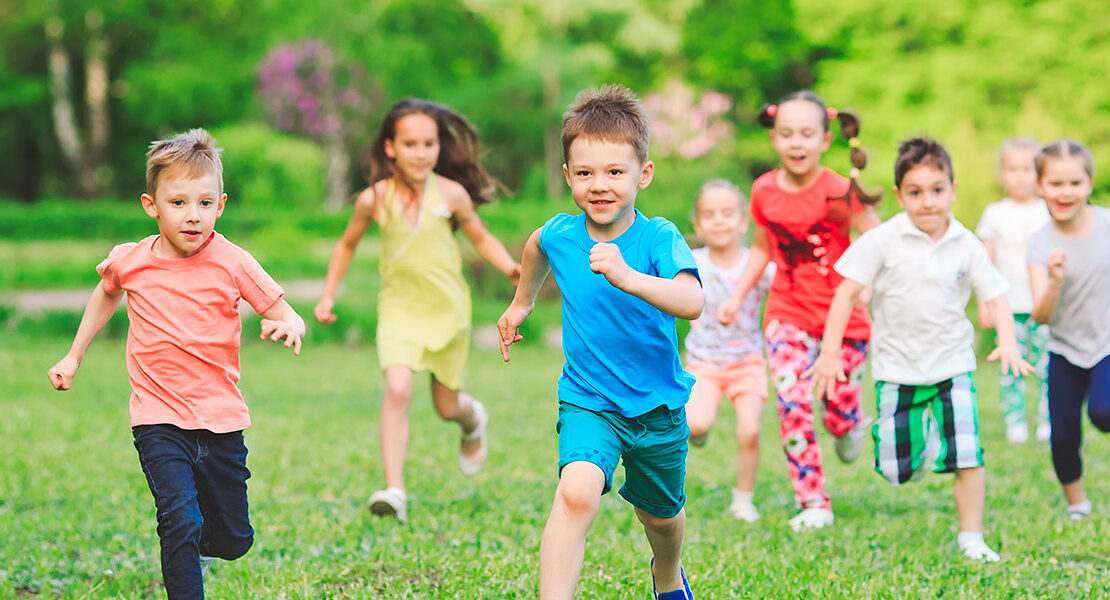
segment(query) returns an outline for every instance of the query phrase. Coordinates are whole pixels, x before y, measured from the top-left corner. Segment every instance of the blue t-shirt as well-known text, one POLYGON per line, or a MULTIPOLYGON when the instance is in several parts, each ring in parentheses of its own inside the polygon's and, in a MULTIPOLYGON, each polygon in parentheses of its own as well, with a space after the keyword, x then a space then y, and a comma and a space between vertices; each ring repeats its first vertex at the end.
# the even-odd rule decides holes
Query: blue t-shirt
MULTIPOLYGON (((685 406, 695 377, 683 369, 679 359, 674 317, 615 287, 603 275, 590 270, 590 251, 596 243, 587 233, 584 215, 558 214, 545 223, 539 235, 539 245, 548 258, 556 281, 563 295, 563 348, 566 359, 558 390, 560 400, 589 410, 616 412, 630 418, 642 415, 662 405, 672 409, 685 406)), ((662 217, 648 219, 637 210, 635 221, 629 229, 613 241, 630 267, 648 275, 670 279, 686 269, 697 276, 696 261, 676 226, 662 217)))

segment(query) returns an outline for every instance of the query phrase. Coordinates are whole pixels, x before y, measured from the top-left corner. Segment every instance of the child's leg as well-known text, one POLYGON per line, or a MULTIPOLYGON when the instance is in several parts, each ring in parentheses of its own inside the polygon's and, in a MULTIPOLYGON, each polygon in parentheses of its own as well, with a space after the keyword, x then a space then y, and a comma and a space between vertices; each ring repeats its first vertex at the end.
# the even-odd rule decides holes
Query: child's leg
POLYGON ((837 382, 833 397, 824 396, 824 423, 827 430, 839 438, 855 428, 861 418, 860 403, 862 395, 862 381, 866 366, 866 358, 867 340, 844 339, 841 351, 841 365, 847 377, 845 382, 837 382))
POLYGON ((681 574, 681 555, 686 519, 684 509, 673 517, 665 518, 656 517, 636 507, 635 513, 642 524, 653 553, 653 562, 652 571, 657 591, 660 593, 682 589, 683 585, 681 574))
POLYGON ((800 376, 815 358, 817 348, 815 339, 796 326, 775 321, 768 325, 765 334, 768 351, 768 362, 777 394, 781 441, 795 493, 796 504, 801 508, 831 508, 831 502, 825 491, 821 451, 815 437, 812 407, 812 384, 800 376))
POLYGON ((413 391, 413 371, 409 367, 396 365, 384 369, 385 385, 379 427, 381 452, 387 487, 404 488, 403 472, 409 436, 409 427, 408 414, 413 391))
POLYGON ((1047 325, 1038 324, 1030 318, 1028 322, 1028 342, 1026 346, 1026 359, 1034 368, 1033 376, 1037 379, 1035 388, 1038 392, 1038 399, 1037 410, 1040 423, 1045 424, 1050 422, 1048 403, 1048 372, 1049 354, 1047 350, 1049 335, 1049 329, 1047 325))
POLYGON ((927 450, 932 427, 927 405, 936 394, 932 386, 914 386, 876 380, 876 420, 871 430, 874 443, 874 469, 893 485, 900 485, 913 479, 917 473, 926 468, 927 450))
POLYGON ((241 431, 222 434, 203 432, 200 436, 202 455, 195 468, 196 485, 200 510, 203 520, 199 549, 201 555, 231 560, 241 557, 249 550, 253 542, 253 530, 249 521, 247 493, 247 483, 250 473, 245 464, 247 452, 241 431))
POLYGON ((972 468, 956 469, 955 474, 953 491, 960 525, 960 532, 981 532, 985 493, 985 470, 982 466, 972 468))
MULTIPOLYGON (((445 420, 458 423, 464 435, 471 433, 477 429, 480 424, 474 401, 470 395, 446 386, 432 374, 431 383, 433 402, 438 415, 445 420)), ((464 440, 462 442, 462 453, 468 456, 473 455, 480 451, 480 439, 464 440)))
MULTIPOLYGON (((1000 402, 1009 441, 1014 442, 1023 442, 1027 438, 1026 405, 1026 388, 1024 376, 1013 374, 1010 370, 1000 371, 1000 402)), ((1017 341, 1018 348, 1023 349, 1028 347, 1030 336, 1030 324, 1035 324, 1028 314, 1014 314, 1014 330, 1017 341)))
POLYGON ((1082 471, 1082 463, 1079 452, 1082 436, 1081 418, 1083 402, 1090 387, 1090 373, 1086 370, 1073 365, 1060 355, 1051 354, 1048 374, 1050 416, 1052 424, 1051 447, 1053 464, 1056 475, 1068 496, 1069 503, 1076 504, 1075 497, 1081 502, 1085 499, 1080 481, 1082 471))
POLYGON ((736 489, 745 492, 753 492, 758 462, 759 449, 760 425, 764 398, 756 395, 746 394, 738 397, 733 402, 736 415, 736 432, 739 449, 737 461, 736 478, 736 489))
POLYGON ((203 521, 194 478, 194 466, 198 458, 197 445, 194 434, 169 425, 144 425, 133 428, 134 442, 156 506, 163 578, 169 600, 204 598, 201 569, 199 560, 203 521))
MULTIPOLYGON (((1110 356, 1104 358, 1090 370, 1085 370, 1088 376, 1088 415, 1095 427, 1102 432, 1110 432, 1110 356)), ((1064 493, 1069 505, 1069 511, 1075 519, 1075 510, 1084 515, 1090 511, 1081 476, 1081 471, 1077 471, 1077 475, 1074 481, 1065 484, 1061 478, 1064 493)), ((1052 435, 1054 466, 1056 454, 1056 422, 1054 416, 1052 435)), ((1053 361, 1065 362, 1063 358, 1053 355, 1053 361)), ((1078 445, 1076 445, 1075 455, 1078 462, 1078 445)), ((1082 420, 1077 416, 1076 421, 1082 420)))
POLYGON ((565 465, 562 469, 551 512, 541 537, 539 574, 540 600, 571 599, 583 565, 586 534, 599 509, 601 495, 606 484, 606 476, 600 467, 590 462, 576 461, 565 465))
POLYGON ((702 445, 715 420, 723 392, 719 380, 715 375, 716 369, 708 365, 690 364, 686 367, 696 378, 686 407, 691 443, 702 445))

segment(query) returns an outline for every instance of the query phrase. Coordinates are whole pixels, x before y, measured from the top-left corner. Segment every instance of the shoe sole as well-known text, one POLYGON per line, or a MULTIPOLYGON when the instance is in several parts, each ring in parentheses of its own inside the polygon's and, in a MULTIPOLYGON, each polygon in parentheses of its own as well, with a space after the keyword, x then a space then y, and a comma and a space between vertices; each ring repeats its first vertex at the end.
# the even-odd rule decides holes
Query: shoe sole
POLYGON ((382 500, 372 501, 369 507, 371 513, 376 516, 389 517, 397 517, 397 512, 396 508, 386 501, 382 500))

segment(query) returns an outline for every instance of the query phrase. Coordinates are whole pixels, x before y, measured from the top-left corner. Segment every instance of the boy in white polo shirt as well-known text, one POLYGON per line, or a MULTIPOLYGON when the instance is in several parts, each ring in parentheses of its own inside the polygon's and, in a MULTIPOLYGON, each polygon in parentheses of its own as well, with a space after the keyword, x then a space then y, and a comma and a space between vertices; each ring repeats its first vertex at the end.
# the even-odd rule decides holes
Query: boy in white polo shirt
POLYGON ((828 314, 820 354, 810 371, 819 392, 844 379, 839 360, 840 343, 851 309, 865 286, 875 288, 870 302, 873 318, 870 359, 877 392, 877 420, 872 429, 876 470, 896 486, 919 477, 931 459, 934 472, 955 472, 954 493, 960 524, 958 547, 967 558, 992 562, 1000 558, 982 539, 982 522, 985 482, 972 371, 976 368, 972 326, 964 313, 972 288, 985 301, 997 330, 999 345, 987 358, 1000 361, 1001 370, 1025 374, 1032 370, 1017 351, 1013 318, 1004 295, 1010 285, 994 266, 978 238, 951 215, 948 207, 956 199, 951 159, 943 147, 932 139, 917 138, 901 143, 895 165, 895 193, 904 212, 862 235, 842 256, 834 268, 845 278, 838 288, 828 314))

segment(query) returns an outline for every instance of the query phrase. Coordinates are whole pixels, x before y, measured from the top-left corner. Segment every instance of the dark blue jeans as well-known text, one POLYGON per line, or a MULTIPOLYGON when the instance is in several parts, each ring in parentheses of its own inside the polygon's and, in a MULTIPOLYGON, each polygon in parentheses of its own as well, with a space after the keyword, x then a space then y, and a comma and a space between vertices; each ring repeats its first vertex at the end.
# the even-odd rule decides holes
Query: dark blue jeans
POLYGON ((249 522, 246 481, 251 475, 245 464, 247 452, 241 431, 219 434, 204 430, 184 430, 171 425, 141 425, 133 428, 134 442, 156 506, 163 578, 169 600, 202 599, 204 595, 199 556, 203 555, 232 560, 243 556, 253 544, 253 530, 249 522))
POLYGON ((1082 413, 1083 404, 1086 399, 1089 418, 1094 426, 1102 432, 1110 432, 1110 356, 1104 358, 1090 369, 1075 366, 1058 354, 1049 353, 1048 390, 1051 427, 1051 446, 1054 469, 1061 484, 1068 484, 1080 479, 1082 472, 1082 462, 1080 456, 1082 413))

